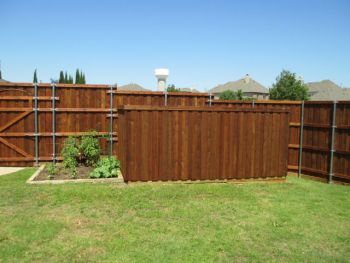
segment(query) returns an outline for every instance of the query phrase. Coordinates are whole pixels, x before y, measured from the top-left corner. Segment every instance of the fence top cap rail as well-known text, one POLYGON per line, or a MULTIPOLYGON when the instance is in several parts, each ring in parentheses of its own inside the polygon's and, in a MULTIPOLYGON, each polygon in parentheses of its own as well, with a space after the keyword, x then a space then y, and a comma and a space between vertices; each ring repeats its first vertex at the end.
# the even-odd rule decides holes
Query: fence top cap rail
POLYGON ((316 105, 333 104, 335 102, 338 104, 350 104, 350 101, 342 100, 338 100, 336 101, 308 101, 304 103, 307 104, 318 104, 316 105))
MULTIPOLYGON (((93 84, 69 84, 55 83, 55 87, 59 88, 61 87, 80 88, 95 88, 110 89, 111 85, 93 84)), ((28 83, 12 82, 0 82, 0 88, 3 87, 9 87, 28 88, 34 88, 32 87, 36 84, 32 83, 28 83)), ((37 83, 36 85, 39 87, 49 87, 51 88, 53 84, 51 83, 37 83)), ((116 86, 113 86, 112 84, 112 86, 116 88, 116 86)))
MULTIPOLYGON (((153 95, 164 96, 164 92, 158 91, 137 91, 121 90, 117 90, 117 94, 124 94, 143 95, 153 95)), ((202 93, 184 92, 167 92, 168 96, 196 96, 207 97, 210 96, 206 93, 202 93)))
MULTIPOLYGON (((255 105, 256 104, 293 104, 297 105, 302 104, 302 101, 298 101, 282 100, 254 100, 255 105)), ((242 104, 252 104, 253 102, 253 101, 249 101, 233 100, 212 100, 211 102, 215 104, 229 104, 233 103, 237 104, 241 103, 242 104)))
POLYGON ((224 107, 211 107, 205 106, 207 107, 187 106, 151 106, 131 105, 126 105, 118 107, 118 110, 123 111, 134 111, 132 110, 139 111, 192 111, 196 111, 205 112, 203 111, 212 112, 260 112, 265 113, 263 112, 270 113, 284 113, 289 114, 289 110, 283 109, 257 109, 255 108, 239 109, 224 107))

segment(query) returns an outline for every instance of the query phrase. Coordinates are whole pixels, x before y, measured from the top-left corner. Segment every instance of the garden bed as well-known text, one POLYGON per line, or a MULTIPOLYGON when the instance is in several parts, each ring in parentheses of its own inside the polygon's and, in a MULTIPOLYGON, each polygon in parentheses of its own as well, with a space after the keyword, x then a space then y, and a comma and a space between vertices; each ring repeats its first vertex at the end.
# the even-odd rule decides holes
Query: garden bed
POLYGON ((47 165, 43 164, 27 181, 27 183, 32 184, 49 184, 74 183, 87 183, 85 182, 92 183, 104 182, 119 183, 124 183, 123 177, 120 170, 118 170, 118 176, 109 178, 91 178, 90 175, 91 171, 95 168, 81 165, 77 167, 77 174, 75 178, 71 177, 71 173, 68 168, 64 168, 62 164, 56 164, 57 174, 50 177, 48 172, 47 165))

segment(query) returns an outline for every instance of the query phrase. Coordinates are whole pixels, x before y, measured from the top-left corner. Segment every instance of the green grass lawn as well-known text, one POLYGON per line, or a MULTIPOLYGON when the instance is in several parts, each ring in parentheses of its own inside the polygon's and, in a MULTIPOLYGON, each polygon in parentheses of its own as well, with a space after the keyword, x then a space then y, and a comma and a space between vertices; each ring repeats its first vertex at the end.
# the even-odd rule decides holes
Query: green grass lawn
POLYGON ((253 183, 241 185, 229 184, 152 184, 121 187, 111 184, 31 185, 24 184, 35 169, 27 169, 9 176, 0 176, 0 261, 5 262, 197 262, 350 262, 350 186, 333 185, 292 177, 285 183, 253 183))

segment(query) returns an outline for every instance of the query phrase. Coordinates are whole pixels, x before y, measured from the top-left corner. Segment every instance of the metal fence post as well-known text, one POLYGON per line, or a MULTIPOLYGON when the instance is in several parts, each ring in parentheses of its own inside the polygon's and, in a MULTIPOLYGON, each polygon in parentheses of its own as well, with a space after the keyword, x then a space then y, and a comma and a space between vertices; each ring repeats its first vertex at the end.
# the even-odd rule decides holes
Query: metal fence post
POLYGON ((213 93, 209 92, 209 107, 213 106, 212 105, 212 94, 213 93))
POLYGON ((52 158, 54 165, 56 162, 56 116, 55 99, 55 87, 56 89, 55 83, 52 83, 52 119, 52 158))
POLYGON ((337 103, 335 100, 333 103, 332 121, 331 132, 331 140, 330 157, 330 165, 329 170, 328 183, 331 183, 333 178, 334 173, 333 170, 333 161, 335 149, 334 148, 335 131, 336 127, 336 117, 337 103))
POLYGON ((34 125, 35 147, 35 164, 37 167, 39 163, 39 159, 38 138, 38 101, 38 87, 37 83, 34 83, 34 125))
POLYGON ((110 116, 109 139, 109 156, 111 157, 113 154, 113 85, 111 85, 110 88, 110 116))
POLYGON ((300 129, 300 133, 299 150, 298 167, 298 177, 302 176, 301 175, 302 169, 302 160, 303 142, 303 138, 304 120, 304 109, 305 105, 304 101, 302 101, 301 108, 301 112, 300 129))
POLYGON ((252 108, 255 108, 255 100, 253 98, 252 103, 252 108))
POLYGON ((168 98, 168 93, 166 87, 164 90, 164 105, 167 106, 167 98, 168 100, 167 96, 168 98))

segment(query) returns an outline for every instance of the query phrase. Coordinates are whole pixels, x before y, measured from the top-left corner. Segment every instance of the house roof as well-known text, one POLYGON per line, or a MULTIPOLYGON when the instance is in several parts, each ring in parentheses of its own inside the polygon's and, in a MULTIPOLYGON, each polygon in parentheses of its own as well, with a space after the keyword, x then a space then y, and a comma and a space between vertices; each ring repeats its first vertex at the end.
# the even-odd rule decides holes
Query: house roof
POLYGON ((180 91, 183 92, 189 92, 198 93, 201 92, 193 88, 180 88, 180 91))
POLYGON ((120 86, 118 86, 117 89, 120 90, 138 91, 148 91, 148 90, 139 85, 134 83, 131 83, 126 85, 120 86))
POLYGON ((268 89, 253 79, 247 74, 246 76, 236 81, 231 81, 224 84, 219 85, 210 90, 209 91, 209 92, 214 93, 220 93, 226 90, 236 91, 241 90, 245 93, 262 93, 266 94, 269 92, 268 89))
POLYGON ((324 81, 316 82, 310 82, 306 84, 309 88, 310 96, 311 96, 311 100, 350 100, 350 93, 347 89, 343 89, 330 80, 322 80, 324 81))

